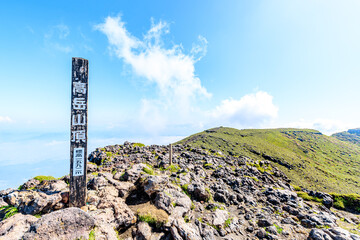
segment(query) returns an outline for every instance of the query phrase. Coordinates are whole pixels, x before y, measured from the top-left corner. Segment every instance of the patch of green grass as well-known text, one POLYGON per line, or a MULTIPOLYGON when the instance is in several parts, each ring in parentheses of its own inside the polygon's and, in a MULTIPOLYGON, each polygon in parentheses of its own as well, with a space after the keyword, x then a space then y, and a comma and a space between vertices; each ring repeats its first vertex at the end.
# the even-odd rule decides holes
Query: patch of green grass
POLYGON ((213 166, 213 164, 211 163, 207 163, 203 165, 205 168, 209 168, 213 166))
POLYGON ((95 235, 95 229, 92 229, 89 234, 89 239, 87 240, 96 240, 95 235))
POLYGON ((282 216, 284 213, 277 210, 276 209, 274 213, 278 215, 282 216))
POLYGON ((320 198, 314 197, 309 195, 305 192, 300 191, 298 192, 297 193, 298 197, 300 197, 307 201, 310 201, 320 202, 324 201, 320 198))
POLYGON ((35 214, 34 216, 37 218, 41 218, 42 217, 41 214, 35 214))
POLYGON ((112 174, 113 175, 115 175, 117 172, 118 171, 114 168, 113 167, 112 174))
POLYGON ((316 228, 321 229, 327 229, 332 228, 330 226, 326 225, 316 225, 316 228))
POLYGON ((106 156, 108 157, 112 157, 113 155, 113 153, 111 152, 106 152, 106 156))
POLYGON ((281 234, 282 234, 283 230, 283 228, 282 228, 276 224, 273 225, 276 227, 278 233, 281 234))
MULTIPOLYGON (((160 171, 169 171, 173 173, 173 172, 177 172, 181 169, 180 168, 177 164, 173 164, 171 165, 166 168, 162 167, 159 168, 160 171)), ((181 173, 186 175, 186 172, 181 173)))
POLYGON ((244 177, 253 179, 253 180, 257 182, 260 180, 256 178, 257 177, 249 176, 245 175, 244 177))
POLYGON ((41 175, 34 177, 34 179, 39 181, 42 182, 45 180, 47 181, 52 180, 58 180, 58 179, 52 176, 46 176, 41 175))
POLYGON ((154 175, 154 170, 151 168, 144 167, 143 170, 144 172, 150 175, 154 175))
POLYGON ((265 169, 264 168, 259 166, 258 168, 257 166, 258 171, 260 171, 262 173, 266 172, 265 171, 265 169))
POLYGON ((18 214, 18 209, 16 207, 10 205, 6 206, 0 207, 0 212, 4 214, 4 216, 3 220, 8 218, 16 214, 17 212, 18 214))
POLYGON ((206 223, 207 225, 213 228, 218 231, 220 231, 220 228, 218 226, 208 223, 206 223))
POLYGON ((292 185, 294 184, 290 185, 293 187, 295 191, 302 191, 301 187, 300 187, 296 185, 292 185))
POLYGON ((226 209, 222 206, 214 206, 211 210, 211 211, 215 211, 217 209, 224 210, 226 209))
POLYGON ((136 147, 145 147, 145 144, 141 143, 133 143, 133 146, 136 147))
POLYGON ((181 169, 180 168, 177 164, 173 164, 171 165, 166 169, 173 173, 173 172, 177 172, 181 169))
POLYGON ((188 188, 189 184, 185 184, 181 186, 182 189, 186 195, 190 196, 190 194, 188 192, 188 188))
POLYGON ((354 210, 358 212, 360 212, 360 195, 356 194, 343 194, 331 193, 331 197, 332 196, 334 201, 333 206, 338 209, 349 209, 354 210))
POLYGON ((139 222, 140 221, 147 222, 149 225, 154 226, 157 228, 160 228, 164 223, 165 222, 158 221, 158 219, 150 214, 146 214, 142 215, 138 215, 139 222))
POLYGON ((225 228, 229 227, 233 219, 234 218, 229 218, 225 221, 224 226, 225 228))
POLYGON ((213 198, 211 192, 209 188, 205 188, 205 191, 208 192, 209 196, 205 201, 209 202, 207 201, 213 201, 213 198))
POLYGON ((188 215, 185 215, 184 217, 184 221, 187 223, 191 222, 190 221, 190 220, 188 215))

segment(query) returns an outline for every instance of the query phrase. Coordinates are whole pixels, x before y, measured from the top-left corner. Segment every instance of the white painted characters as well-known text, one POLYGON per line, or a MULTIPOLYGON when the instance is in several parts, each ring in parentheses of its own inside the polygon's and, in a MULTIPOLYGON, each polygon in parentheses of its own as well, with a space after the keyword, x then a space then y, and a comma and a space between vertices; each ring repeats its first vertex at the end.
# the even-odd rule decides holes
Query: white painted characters
POLYGON ((84 148, 74 148, 73 155, 73 164, 74 162, 73 169, 73 176, 82 176, 84 173, 84 148))
POLYGON ((73 114, 72 117, 72 126, 85 126, 86 124, 86 117, 85 113, 81 114, 73 114))
POLYGON ((85 110, 86 108, 86 103, 85 98, 74 98, 73 101, 73 109, 76 110, 85 110))
POLYGON ((71 131, 72 133, 72 138, 71 142, 81 143, 79 142, 83 141, 81 142, 86 142, 85 130, 74 130, 76 131, 71 131))
POLYGON ((86 94, 86 83, 77 82, 73 82, 73 94, 79 93, 82 94, 86 94))

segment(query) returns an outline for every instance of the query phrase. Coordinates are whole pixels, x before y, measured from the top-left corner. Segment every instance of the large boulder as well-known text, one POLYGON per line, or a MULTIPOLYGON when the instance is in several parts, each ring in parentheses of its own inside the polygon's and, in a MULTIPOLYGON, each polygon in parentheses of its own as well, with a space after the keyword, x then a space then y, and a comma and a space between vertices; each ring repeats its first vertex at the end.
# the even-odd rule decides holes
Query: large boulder
POLYGON ((143 185, 144 190, 148 195, 150 197, 155 193, 163 191, 168 185, 169 183, 169 178, 165 176, 156 176, 150 175, 144 180, 143 185))
POLYGON ((109 213, 109 210, 104 217, 105 221, 103 222, 107 222, 113 224, 115 228, 123 227, 127 227, 135 223, 136 221, 136 217, 133 212, 125 203, 123 199, 119 198, 104 198, 106 199, 101 199, 100 202, 97 207, 99 209, 111 209, 109 213))
POLYGON ((57 193, 63 191, 69 191, 69 187, 66 183, 65 181, 59 180, 50 180, 48 181, 43 181, 36 187, 40 190, 45 193, 50 194, 57 193))
POLYGON ((30 215, 16 214, 15 215, 0 222, 0 240, 19 239, 23 236, 26 231, 30 228, 31 224, 32 224, 38 220, 36 217, 30 215))
POLYGON ((21 188, 22 190, 31 189, 35 188, 39 183, 40 185, 40 181, 32 178, 33 179, 30 179, 21 186, 21 188))
POLYGON ((53 239, 51 240, 64 239, 76 239, 83 238, 87 239, 91 230, 95 227, 95 219, 85 212, 78 208, 71 207, 69 208, 50 213, 42 216, 43 217, 31 225, 30 229, 24 234, 23 239, 26 240, 34 240, 32 239, 42 240, 53 239))
POLYGON ((137 240, 150 240, 151 238, 152 232, 151 227, 147 224, 149 223, 144 222, 140 222, 137 227, 137 230, 135 238, 137 240))
POLYGON ((194 182, 189 185, 188 186, 187 190, 192 197, 193 198, 198 201, 208 201, 210 198, 210 193, 206 190, 205 185, 199 182, 194 182))
POLYGON ((202 238, 199 232, 197 227, 192 224, 185 223, 183 219, 182 218, 178 218, 173 222, 173 226, 171 228, 171 232, 174 239, 194 240, 202 240, 202 238))
POLYGON ((49 195, 44 193, 30 190, 24 191, 15 191, 9 194, 4 197, 4 201, 10 205, 17 207, 19 211, 25 214, 29 214, 34 215, 41 212, 47 213, 52 209, 59 203, 63 200, 60 193, 53 194, 49 195))
POLYGON ((147 167, 145 164, 139 163, 141 164, 134 164, 131 169, 127 169, 121 179, 125 181, 135 182, 140 178, 141 174, 143 171, 143 169, 147 167))

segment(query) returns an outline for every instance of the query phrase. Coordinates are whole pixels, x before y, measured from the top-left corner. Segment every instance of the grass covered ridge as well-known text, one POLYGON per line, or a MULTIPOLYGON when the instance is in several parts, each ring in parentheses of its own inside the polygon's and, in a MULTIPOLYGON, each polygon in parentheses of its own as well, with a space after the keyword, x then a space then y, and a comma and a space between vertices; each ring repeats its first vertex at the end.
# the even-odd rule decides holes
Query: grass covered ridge
POLYGON ((255 160, 270 160, 277 167, 281 170, 291 179, 293 184, 314 190, 328 192, 334 192, 342 194, 360 193, 360 150, 360 146, 342 141, 334 137, 324 135, 315 130, 307 129, 257 129, 239 130, 231 128, 220 127, 207 130, 188 137, 178 142, 194 148, 214 149, 221 152, 225 155, 232 156, 242 156, 249 157, 255 160))

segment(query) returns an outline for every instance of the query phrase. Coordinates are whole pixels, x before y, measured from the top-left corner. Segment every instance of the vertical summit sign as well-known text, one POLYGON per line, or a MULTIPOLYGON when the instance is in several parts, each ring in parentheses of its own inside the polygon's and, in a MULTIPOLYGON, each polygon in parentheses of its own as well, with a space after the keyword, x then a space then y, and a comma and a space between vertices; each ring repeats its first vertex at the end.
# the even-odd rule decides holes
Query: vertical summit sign
POLYGON ((70 207, 81 207, 86 205, 86 180, 87 136, 87 112, 88 106, 87 102, 88 98, 88 60, 81 58, 72 58, 72 79, 71 102, 71 126, 70 149, 70 190, 69 203, 70 207))

